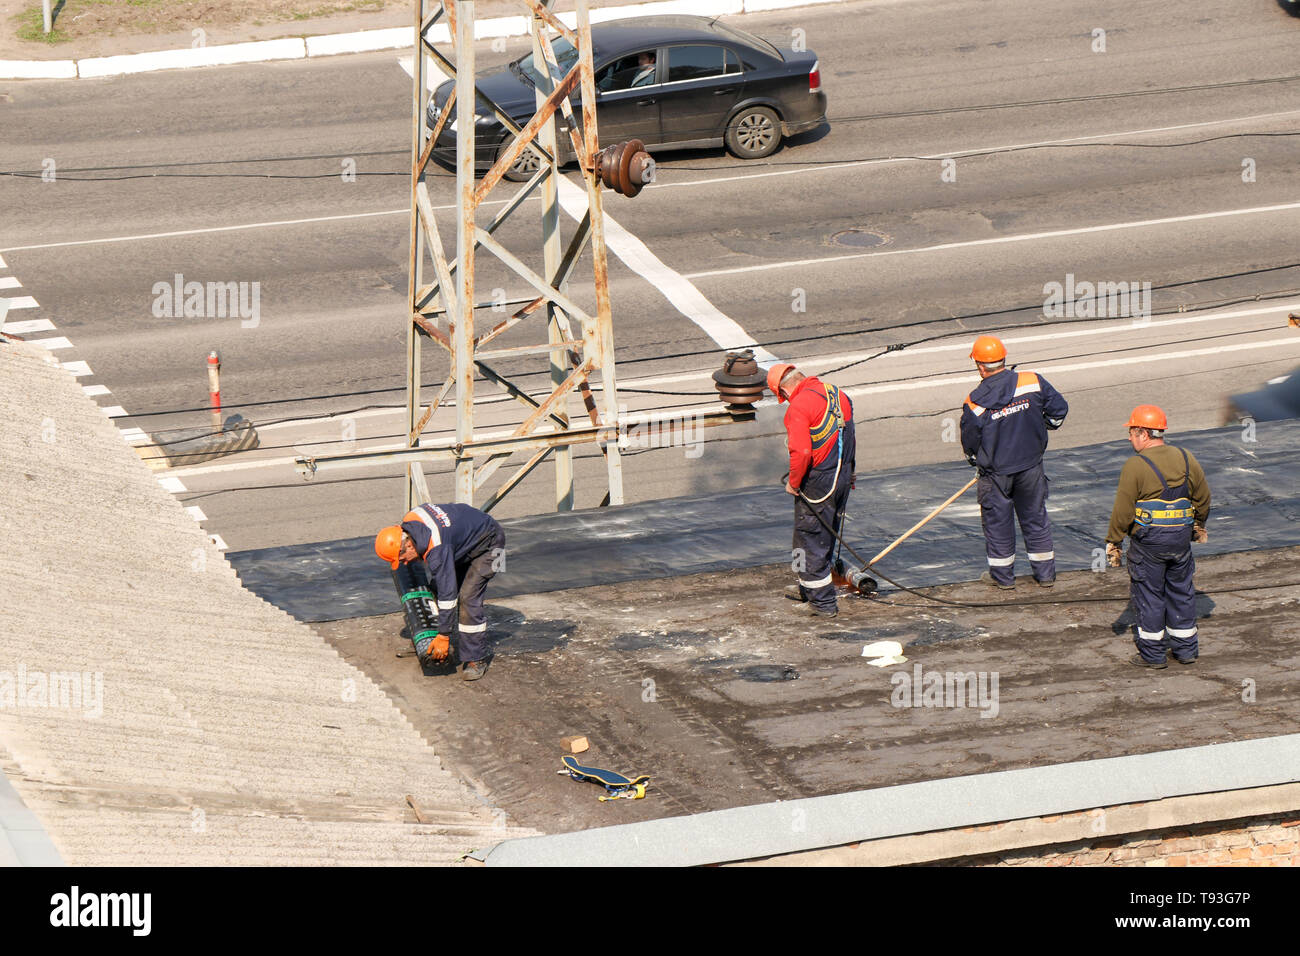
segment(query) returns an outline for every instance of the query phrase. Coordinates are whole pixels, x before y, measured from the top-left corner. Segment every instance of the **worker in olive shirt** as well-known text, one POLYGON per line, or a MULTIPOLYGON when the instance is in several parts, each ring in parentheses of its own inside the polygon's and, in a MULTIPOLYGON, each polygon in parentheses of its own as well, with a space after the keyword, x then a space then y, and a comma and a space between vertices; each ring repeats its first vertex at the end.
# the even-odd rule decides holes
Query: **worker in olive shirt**
POLYGON ((1193 577, 1195 566, 1190 544, 1209 540, 1205 524, 1210 510, 1210 489, 1202 467, 1192 454, 1163 442, 1168 419, 1159 407, 1145 404, 1134 409, 1128 421, 1129 439, 1136 454, 1122 468, 1106 541, 1108 564, 1119 568, 1122 539, 1129 534, 1128 562, 1132 602, 1138 621, 1135 643, 1139 652, 1130 662, 1143 667, 1165 668, 1167 649, 1181 664, 1193 664, 1199 654, 1193 577))

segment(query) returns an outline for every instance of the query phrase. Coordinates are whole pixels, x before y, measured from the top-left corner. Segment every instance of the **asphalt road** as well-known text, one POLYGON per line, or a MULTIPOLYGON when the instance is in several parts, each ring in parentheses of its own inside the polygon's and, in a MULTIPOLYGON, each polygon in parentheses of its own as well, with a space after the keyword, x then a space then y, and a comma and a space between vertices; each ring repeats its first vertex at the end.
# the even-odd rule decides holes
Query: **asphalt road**
MULTIPOLYGON (((1222 424, 1227 394, 1251 389, 1300 365, 1300 331, 1286 328, 1286 313, 1300 308, 1300 21, 1272 2, 1118 3, 907 0, 856 3, 735 18, 735 24, 784 44, 800 29, 819 55, 831 126, 796 139, 766 162, 743 163, 719 151, 660 155, 660 182, 633 200, 609 196, 605 211, 659 260, 648 277, 610 256, 619 375, 628 408, 713 407, 708 377, 728 340, 673 305, 692 288, 773 354, 816 371, 835 369, 896 344, 911 347, 834 372, 856 399, 861 471, 957 458, 951 423, 974 380, 965 356, 974 333, 1002 328, 1015 361, 1040 370, 1073 402, 1070 419, 1053 440, 1063 447, 1122 438, 1122 418, 1134 403, 1157 400, 1170 412, 1174 432, 1222 424), (1077 281, 1151 283, 1151 321, 1045 318, 1044 285, 1077 281), (1105 52, 1094 52, 1094 29, 1105 29, 1105 52)), ((1 295, 30 296, 39 306, 12 309, 8 321, 52 325, 29 336, 67 339, 60 360, 86 363, 101 404, 126 411, 119 424, 148 431, 206 422, 204 355, 222 351, 226 403, 260 424, 261 451, 174 472, 182 497, 233 550, 361 535, 392 519, 401 506, 401 481, 391 469, 332 470, 305 484, 291 465, 296 455, 392 445, 399 440, 404 366, 410 79, 393 53, 68 82, 11 82, 0 93, 4 171, 40 172, 53 160, 56 178, 0 176, 1 295), (258 321, 156 317, 154 285, 184 280, 258 283, 258 321)), ((708 431, 699 449, 642 450, 626 459, 627 498, 635 501, 774 480, 784 471, 777 410, 765 408, 756 424, 708 431)), ((507 515, 549 510, 554 483, 545 465, 498 510, 507 515)), ((598 452, 578 451, 579 507, 594 506, 605 490, 598 452)), ((480 428, 494 432, 519 419, 514 404, 483 382, 480 428)), ((509 247, 530 256, 537 244, 536 202, 500 234, 509 247)), ((440 172, 430 179, 435 206, 451 203, 453 178, 440 172)), ((518 361, 500 367, 541 385, 541 365, 518 361)), ((588 261, 574 280, 577 300, 590 304, 588 261)), ((502 273, 483 263, 477 285, 490 293, 502 273)), ((524 49, 517 41, 503 54, 482 48, 481 62, 501 62, 524 49)), ((451 430, 455 416, 442 412, 430 428, 434 438, 451 430)), ((446 470, 433 472, 434 495, 451 496, 446 470)), ((446 364, 429 358, 425 381, 441 381, 446 364)), ((524 345, 539 336, 519 330, 499 342, 524 345)))

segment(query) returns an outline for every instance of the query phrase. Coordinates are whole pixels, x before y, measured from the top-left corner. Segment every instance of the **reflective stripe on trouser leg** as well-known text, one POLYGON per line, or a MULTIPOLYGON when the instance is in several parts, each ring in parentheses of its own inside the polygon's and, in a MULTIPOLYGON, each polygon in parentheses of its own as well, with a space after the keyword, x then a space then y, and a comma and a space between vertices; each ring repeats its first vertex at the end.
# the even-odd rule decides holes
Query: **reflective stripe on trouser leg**
POLYGON ((459 591, 460 607, 457 648, 461 662, 481 661, 488 656, 486 614, 484 604, 487 583, 496 573, 493 566, 500 551, 504 546, 504 534, 498 525, 490 536, 486 536, 475 555, 470 560, 459 591))
MULTIPOLYGON (((850 477, 846 469, 842 469, 835 491, 825 501, 811 507, 796 496, 793 547, 803 552, 803 570, 797 573, 805 597, 816 607, 828 610, 837 608, 836 593, 832 578, 832 570, 835 541, 834 537, 821 521, 833 528, 840 528, 849 493, 850 477)), ((827 474, 825 463, 811 472, 804 484, 805 494, 814 499, 825 494, 833 473, 827 474)), ((834 456, 827 461, 833 466, 834 456)))
POLYGON ((1166 660, 1165 629, 1165 562, 1146 553, 1139 547, 1131 543, 1128 553, 1128 567, 1130 575, 1130 590, 1132 605, 1137 618, 1135 644, 1142 658, 1150 663, 1162 663, 1166 660))
POLYGON ((985 475, 978 479, 977 491, 981 512, 982 525, 986 541, 986 552, 991 577, 1000 584, 1009 585, 1014 584, 1015 534, 1013 504, 993 476, 985 475))
POLYGON ((1049 484, 1041 464, 1014 475, 1012 494, 1016 514, 1029 556, 1032 572, 1035 579, 1042 581, 1054 579, 1056 575, 1051 526, 1046 507, 1049 491, 1049 484))
POLYGON ((1194 575, 1195 565, 1190 547, 1184 554, 1165 562, 1165 622, 1171 650, 1175 657, 1185 660, 1199 656, 1199 649, 1196 619, 1194 575))

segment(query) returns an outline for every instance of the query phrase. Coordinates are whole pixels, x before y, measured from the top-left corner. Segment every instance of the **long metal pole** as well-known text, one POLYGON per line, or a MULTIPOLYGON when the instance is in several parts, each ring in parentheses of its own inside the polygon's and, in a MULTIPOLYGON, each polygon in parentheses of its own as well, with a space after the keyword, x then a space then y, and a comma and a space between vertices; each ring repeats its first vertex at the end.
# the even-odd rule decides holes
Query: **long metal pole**
MULTIPOLYGON (((594 323, 595 357, 588 350, 588 358, 594 357, 601 372, 603 420, 606 425, 616 427, 619 416, 612 325, 612 310, 608 284, 607 258, 601 190, 594 169, 583 169, 589 198, 592 233, 592 246, 597 312, 594 323)), ((587 0, 577 0, 576 5, 580 55, 582 59, 581 88, 584 139, 587 155, 594 158, 597 146, 596 103, 589 9, 587 0)), ((612 505, 624 504, 621 458, 616 442, 605 446, 608 480, 608 503, 612 505)))
POLYGON ((872 566, 932 519, 954 502, 978 482, 978 475, 956 493, 934 509, 916 524, 879 553, 867 563, 866 567, 872 566))
MULTIPOLYGON (((544 260, 544 275, 548 283, 556 286, 562 261, 561 239, 559 226, 558 179, 559 174, 556 130, 556 122, 554 118, 539 129, 538 138, 542 146, 551 156, 551 173, 542 185, 542 233, 544 260)), ((574 504, 573 447, 561 447, 554 452, 557 511, 573 510, 574 504)), ((541 14, 533 13, 531 35, 535 63, 545 80, 534 92, 539 111, 554 88, 554 80, 545 66, 546 62, 540 36, 546 25, 541 14)), ((562 385, 570 373, 566 349, 549 352, 552 388, 562 385)), ((564 341, 566 337, 559 324, 555 303, 547 301, 546 316, 549 343, 553 345, 564 341)), ((566 429, 569 424, 567 408, 562 405, 555 409, 555 415, 566 429)))
MULTIPOLYGON (((474 331, 474 262, 476 227, 475 170, 475 61, 474 40, 475 0, 457 0, 455 6, 456 32, 457 150, 457 276, 459 312, 453 338, 457 401, 457 443, 467 444, 473 440, 473 401, 474 369, 472 358, 474 331)), ((474 492, 473 457, 465 457, 457 460, 455 482, 455 501, 472 505, 474 492)))
MULTIPOLYGON (((421 345, 417 328, 412 318, 416 310, 418 291, 423 284, 424 236, 419 224, 420 215, 415 197, 421 176, 420 159, 427 134, 427 99, 425 73, 426 58, 421 38, 425 0, 413 4, 415 9, 413 73, 414 79, 413 109, 415 113, 411 157, 411 204, 409 239, 407 334, 407 385, 406 408, 408 447, 417 447, 419 439, 416 427, 420 411, 421 345)), ((422 503, 419 485, 423 477, 415 473, 419 463, 409 463, 407 469, 405 504, 407 511, 422 503)), ((450 292, 443 290, 444 297, 450 292)))

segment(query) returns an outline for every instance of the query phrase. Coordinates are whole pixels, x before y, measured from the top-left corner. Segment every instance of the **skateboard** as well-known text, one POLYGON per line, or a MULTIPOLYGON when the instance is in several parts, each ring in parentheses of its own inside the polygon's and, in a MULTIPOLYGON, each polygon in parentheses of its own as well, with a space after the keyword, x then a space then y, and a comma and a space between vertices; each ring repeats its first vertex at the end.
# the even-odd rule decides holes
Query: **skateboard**
POLYGON ((566 755, 561 758, 566 769, 556 772, 562 774, 567 772, 572 779, 598 783, 606 789, 606 795, 598 797, 603 802, 622 798, 631 799, 640 799, 644 797, 650 780, 649 775, 642 775, 633 779, 615 772, 580 765, 573 756, 566 755))

